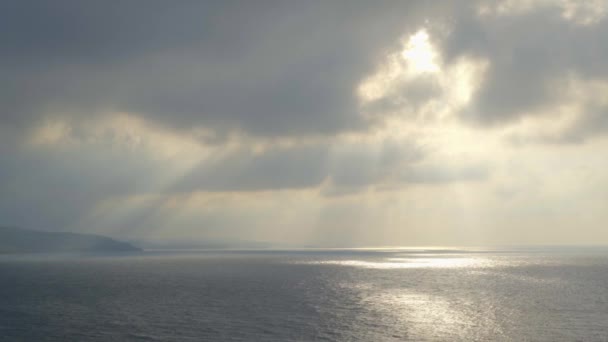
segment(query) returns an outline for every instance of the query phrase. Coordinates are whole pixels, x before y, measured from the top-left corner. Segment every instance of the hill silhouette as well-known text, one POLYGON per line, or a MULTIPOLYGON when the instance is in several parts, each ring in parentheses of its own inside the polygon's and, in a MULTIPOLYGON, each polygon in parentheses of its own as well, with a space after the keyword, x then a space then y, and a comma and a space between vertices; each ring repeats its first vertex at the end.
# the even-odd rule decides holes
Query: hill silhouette
POLYGON ((108 237, 95 235, 66 232, 47 232, 11 227, 0 227, 0 253, 51 253, 74 252, 119 252, 140 251, 140 249, 128 243, 115 240, 108 237))

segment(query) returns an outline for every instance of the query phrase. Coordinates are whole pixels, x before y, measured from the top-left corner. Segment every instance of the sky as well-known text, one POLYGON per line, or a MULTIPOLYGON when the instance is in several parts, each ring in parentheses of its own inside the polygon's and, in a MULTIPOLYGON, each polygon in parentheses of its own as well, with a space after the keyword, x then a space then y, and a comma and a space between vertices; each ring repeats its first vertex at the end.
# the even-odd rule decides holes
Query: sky
POLYGON ((567 0, 437 1, 146 1, 6 0, 0 6, 0 225, 46 230, 97 233, 125 239, 150 239, 170 241, 261 241, 279 245, 339 247, 380 246, 555 244, 608 244, 608 2, 567 0))

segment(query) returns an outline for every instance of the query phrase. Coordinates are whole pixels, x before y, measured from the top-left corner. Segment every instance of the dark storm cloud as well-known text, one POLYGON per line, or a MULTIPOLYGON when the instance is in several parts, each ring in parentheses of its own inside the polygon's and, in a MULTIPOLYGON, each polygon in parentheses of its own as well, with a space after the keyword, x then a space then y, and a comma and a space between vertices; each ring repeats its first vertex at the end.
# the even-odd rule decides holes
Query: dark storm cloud
POLYGON ((326 134, 361 127, 363 123, 357 111, 353 90, 358 82, 373 66, 376 60, 408 27, 420 24, 431 6, 397 2, 264 2, 142 1, 99 2, 62 0, 53 2, 3 1, 0 13, 0 68, 3 74, 2 89, 2 120, 23 125, 50 113, 86 116, 109 110, 133 112, 173 128, 205 127, 225 131, 235 130, 260 135, 326 134))

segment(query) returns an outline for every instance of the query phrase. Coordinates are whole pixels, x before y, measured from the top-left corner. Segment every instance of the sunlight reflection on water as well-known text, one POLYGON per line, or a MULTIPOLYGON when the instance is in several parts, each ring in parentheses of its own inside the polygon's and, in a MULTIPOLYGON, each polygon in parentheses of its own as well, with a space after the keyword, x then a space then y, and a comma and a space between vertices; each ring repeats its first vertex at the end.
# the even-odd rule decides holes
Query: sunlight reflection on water
POLYGON ((372 270, 412 270, 409 277, 400 278, 400 287, 392 288, 363 288, 356 284, 363 302, 371 311, 379 313, 385 324, 397 327, 397 336, 406 340, 486 340, 490 336, 495 339, 504 339, 506 335, 494 314, 495 309, 492 298, 486 298, 481 302, 471 299, 470 294, 476 292, 461 292, 457 295, 444 291, 455 282, 466 282, 488 272, 494 272, 486 269, 501 267, 517 261, 479 255, 464 256, 451 253, 397 253, 390 256, 371 259, 359 258, 339 260, 334 259, 314 262, 314 264, 350 267, 372 270), (473 278, 461 278, 462 271, 443 273, 449 269, 462 270, 473 278), (441 275, 429 284, 429 274, 441 275), (441 273, 429 272, 425 270, 435 270, 441 273))
POLYGON ((469 340, 482 340, 488 336, 493 336, 493 338, 504 337, 504 333, 496 321, 491 311, 477 308, 470 302, 463 298, 457 299, 435 293, 427 293, 414 291, 392 290, 394 291, 379 292, 369 297, 367 301, 375 309, 386 315, 393 315, 397 324, 407 327, 407 335, 409 339, 420 340, 469 340))
POLYGON ((401 269, 424 268, 483 268, 495 266, 495 262, 484 258, 452 257, 443 257, 437 258, 423 257, 409 258, 399 257, 397 258, 386 258, 378 261, 360 260, 331 260, 315 262, 315 264, 321 264, 345 266, 378 269, 401 269))

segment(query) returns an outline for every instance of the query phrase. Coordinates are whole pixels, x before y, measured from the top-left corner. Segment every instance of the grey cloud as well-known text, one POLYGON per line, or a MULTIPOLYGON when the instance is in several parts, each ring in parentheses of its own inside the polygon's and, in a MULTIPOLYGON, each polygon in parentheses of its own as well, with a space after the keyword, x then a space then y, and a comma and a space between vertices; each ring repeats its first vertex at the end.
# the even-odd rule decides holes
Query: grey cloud
POLYGON ((2 120, 23 126, 51 112, 59 115, 86 116, 109 110, 134 112, 164 125, 177 129, 205 127, 220 131, 242 131, 256 135, 321 135, 364 127, 367 123, 358 115, 353 90, 358 82, 373 66, 382 51, 395 42, 407 27, 420 24, 426 14, 434 11, 434 5, 386 1, 370 3, 350 2, 224 2, 182 1, 178 2, 150 1, 95 2, 62 0, 46 4, 26 1, 9 1, 2 4, 0 64, 4 77, 0 99, 3 103, 2 120))
POLYGON ((604 134, 608 131, 608 105, 589 103, 583 106, 581 113, 573 120, 559 130, 550 131, 538 130, 532 133, 524 134, 513 134, 509 136, 509 142, 518 145, 533 142, 539 143, 560 144, 580 144, 604 134))
MULTIPOLYGON (((359 189, 380 180, 396 163, 408 161, 397 159, 402 152, 389 151, 377 153, 364 144, 343 146, 326 142, 307 145, 271 148, 259 153, 247 148, 238 149, 204 161, 174 186, 173 190, 178 192, 205 191, 254 191, 313 188, 318 187, 327 180, 338 186, 352 186, 359 189)), ((401 146, 406 150, 412 150, 412 146, 401 146)))
POLYGON ((559 82, 569 74, 573 73, 584 79, 596 80, 600 79, 605 80, 608 76, 605 61, 608 57, 608 49, 601 43, 608 32, 608 24, 606 20, 586 26, 564 19, 557 3, 551 6, 538 6, 528 12, 485 17, 477 15, 474 6, 461 8, 459 15, 455 17, 451 31, 441 44, 445 58, 449 62, 460 56, 473 56, 487 59, 490 63, 480 89, 474 98, 470 106, 461 113, 463 118, 472 123, 484 125, 498 125, 507 124, 524 116, 545 111, 560 100, 561 95, 559 82))
POLYGON ((257 155, 253 150, 244 148, 203 162, 192 170, 189 174, 172 187, 172 191, 183 192, 190 192, 194 190, 207 191, 254 191, 309 188, 317 186, 326 178, 327 151, 324 146, 300 146, 293 148, 274 148, 257 155))
POLYGON ((429 184, 439 184, 455 182, 466 182, 486 180, 490 174, 490 169, 488 165, 462 163, 464 164, 456 167, 452 166, 438 165, 415 165, 406 169, 401 175, 401 180, 408 183, 429 184))
POLYGON ((44 229, 64 229, 76 223, 98 203, 109 198, 153 191, 159 175, 162 171, 162 166, 134 152, 97 146, 93 148, 75 148, 10 149, 6 148, 0 156, 0 194, 0 216, 5 224, 44 229))
MULTIPOLYGON (((4 76, 0 85, 1 121, 23 127, 48 115, 69 115, 71 119, 98 115, 106 111, 130 111, 173 129, 210 128, 219 137, 234 131, 257 135, 329 135, 346 130, 363 129, 380 118, 359 115, 354 91, 359 81, 369 75, 386 52, 394 48, 403 34, 427 25, 438 38, 447 64, 461 56, 475 56, 488 59, 490 63, 481 88, 460 116, 472 124, 501 125, 548 106, 559 98, 554 81, 570 71, 584 78, 605 80, 608 75, 605 63, 608 51, 601 41, 608 32, 606 20, 587 26, 565 20, 560 9, 553 5, 536 6, 529 12, 480 17, 477 8, 481 2, 409 2, 383 1, 371 3, 353 2, 263 2, 143 1, 97 2, 62 0, 49 3, 26 1, 5 1, 0 6, 0 71, 4 76)), ((365 108, 374 112, 419 105, 438 94, 434 83, 422 79, 395 89, 396 93, 365 108)))
MULTIPOLYGON (((99 140, 80 140, 76 137, 60 143, 40 146, 18 145, 3 135, 0 158, 0 215, 6 224, 45 229, 67 229, 79 226, 83 222, 98 227, 104 224, 119 230, 123 219, 143 227, 154 217, 158 217, 168 198, 175 196, 187 196, 195 192, 233 192, 319 189, 324 196, 359 192, 383 184, 404 184, 421 181, 412 177, 399 177, 403 172, 416 166, 428 153, 414 141, 353 142, 328 140, 321 142, 284 147, 276 146, 259 152, 244 146, 231 150, 219 147, 215 154, 182 176, 180 168, 174 169, 171 159, 159 159, 149 153, 150 147, 134 148, 120 143, 122 137, 109 137, 99 140), (122 216, 109 215, 98 222, 87 219, 87 215, 106 200, 125 200, 149 195, 152 200, 122 216)), ((449 181, 458 181, 461 175, 453 174, 449 181)))
POLYGON ((387 140, 377 146, 362 144, 354 144, 336 148, 333 155, 330 172, 332 186, 337 188, 348 189, 356 189, 374 184, 392 178, 399 169, 403 167, 417 162, 424 158, 426 152, 414 142, 399 142, 387 140))
POLYGON ((376 115, 384 115, 396 111, 400 111, 404 114, 414 117, 417 115, 419 110, 429 101, 442 95, 443 91, 437 77, 428 74, 424 74, 396 85, 391 89, 382 97, 364 105, 362 109, 365 113, 376 115), (409 113, 407 110, 403 113, 404 109, 408 109, 409 113))
POLYGON ((465 164, 457 168, 440 165, 428 166, 420 163, 425 160, 429 152, 413 141, 394 141, 389 139, 380 143, 348 142, 334 143, 328 142, 286 147, 273 147, 257 153, 252 149, 245 148, 224 152, 216 157, 206 159, 175 184, 169 188, 168 192, 187 193, 195 191, 212 192, 241 191, 272 191, 277 190, 322 188, 322 194, 330 196, 343 194, 356 193, 368 188, 385 184, 400 185, 415 183, 441 183, 484 180, 490 171, 482 166, 465 164))
POLYGON ((588 138, 603 134, 608 131, 608 106, 604 105, 605 106, 589 106, 585 109, 587 114, 582 117, 580 117, 564 132, 560 138, 568 142, 581 142, 588 138))

